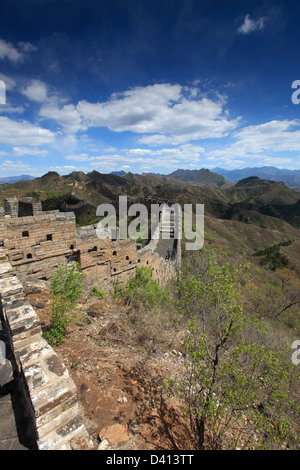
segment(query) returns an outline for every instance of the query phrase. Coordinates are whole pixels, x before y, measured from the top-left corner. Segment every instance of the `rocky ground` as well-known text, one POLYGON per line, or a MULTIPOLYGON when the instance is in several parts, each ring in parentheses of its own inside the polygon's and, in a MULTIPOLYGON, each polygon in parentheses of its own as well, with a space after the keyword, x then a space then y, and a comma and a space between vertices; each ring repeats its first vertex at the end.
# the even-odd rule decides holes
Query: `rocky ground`
MULTIPOLYGON (((80 320, 70 326, 64 342, 54 348, 62 358, 77 387, 81 411, 87 428, 92 438, 92 448, 107 449, 140 450, 173 450, 194 449, 187 421, 183 418, 182 407, 167 395, 165 388, 165 379, 179 373, 182 363, 182 355, 177 351, 160 351, 155 348, 147 352, 141 347, 131 344, 130 338, 126 341, 126 331, 122 331, 122 316, 126 315, 126 306, 114 299, 106 297, 102 299, 91 298, 82 306, 80 320)), ((35 307, 43 326, 48 324, 50 311, 47 291, 41 286, 33 290, 29 290, 27 296, 35 307)))

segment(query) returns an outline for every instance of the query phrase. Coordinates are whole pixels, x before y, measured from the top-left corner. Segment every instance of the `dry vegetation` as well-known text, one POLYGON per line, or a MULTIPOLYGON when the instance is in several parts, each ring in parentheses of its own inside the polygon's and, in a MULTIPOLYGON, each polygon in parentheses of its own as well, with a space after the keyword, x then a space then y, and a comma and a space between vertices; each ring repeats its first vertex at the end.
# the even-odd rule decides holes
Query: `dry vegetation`
MULTIPOLYGON (((110 436, 111 449, 157 449, 172 450, 197 449, 197 437, 193 431, 193 426, 183 411, 185 403, 178 397, 170 395, 165 379, 177 381, 184 376, 186 356, 184 345, 189 333, 187 324, 179 314, 173 285, 163 293, 148 286, 132 286, 130 291, 120 288, 117 295, 112 292, 98 299, 94 296, 86 296, 79 307, 80 320, 70 325, 64 341, 58 346, 54 346, 65 362, 78 388, 82 412, 88 429, 93 437, 95 449, 106 434, 110 436)), ((259 340, 264 347, 277 349, 290 344, 299 336, 299 304, 295 294, 299 286, 299 279, 294 270, 285 269, 273 272, 261 266, 249 256, 251 263, 248 278, 243 287, 243 306, 247 316, 257 315, 268 326, 268 334, 262 338, 252 327, 244 330, 247 340, 259 340)), ((218 246, 217 255, 219 263, 229 262, 232 267, 245 258, 230 251, 226 231, 217 238, 215 231, 208 225, 207 248, 218 246)), ((246 435, 239 439, 235 439, 245 417, 241 416, 238 424, 234 423, 226 429, 221 448, 255 447, 256 441, 246 435)), ((42 289, 42 293, 28 294, 32 301, 43 301, 44 307, 37 310, 45 329, 49 323, 50 309, 48 291, 42 289)), ((284 438, 281 442, 273 443, 271 448, 297 448, 298 443, 292 438, 284 438)), ((205 448, 215 448, 214 433, 207 427, 205 437, 205 448)), ((297 389, 292 387, 291 392, 297 401, 297 389)), ((292 415, 293 421, 297 427, 297 415, 292 415)), ((211 226, 216 229, 216 220, 211 226)), ((240 243, 237 248, 244 249, 240 243)), ((236 231, 240 224, 236 223, 236 231)))

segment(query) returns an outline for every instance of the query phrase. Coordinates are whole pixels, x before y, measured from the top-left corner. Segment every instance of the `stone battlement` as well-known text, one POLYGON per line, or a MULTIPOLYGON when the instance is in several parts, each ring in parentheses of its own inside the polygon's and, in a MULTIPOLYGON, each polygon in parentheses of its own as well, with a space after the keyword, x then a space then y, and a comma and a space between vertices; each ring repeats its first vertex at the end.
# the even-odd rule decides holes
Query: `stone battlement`
POLYGON ((88 434, 80 415, 76 387, 67 370, 60 358, 42 337, 42 332, 39 319, 35 311, 23 293, 23 286, 17 277, 11 275, 12 268, 6 267, 6 271, 2 273, 0 281, 0 309, 1 321, 7 333, 8 346, 13 353, 14 380, 20 392, 24 413, 28 418, 32 433, 37 444, 38 449, 42 450, 71 449, 74 441, 78 439, 88 439, 88 434))
MULTIPOLYGON (((5 216, 0 218, 0 261, 8 261, 11 265, 14 273, 23 283, 29 281, 49 280, 60 266, 68 266, 74 262, 78 262, 86 276, 87 288, 96 285, 101 288, 110 290, 114 285, 117 276, 119 281, 124 281, 134 274, 137 265, 152 265, 153 277, 162 285, 170 276, 165 277, 166 270, 175 276, 176 272, 173 264, 167 263, 161 254, 154 253, 159 240, 157 239, 151 241, 146 249, 138 250, 135 240, 119 240, 116 232, 114 239, 101 239, 97 237, 95 225, 77 228, 75 214, 71 212, 65 212, 53 211, 41 212, 37 209, 33 209, 33 215, 19 216, 12 215, 11 206, 17 207, 21 200, 13 199, 5 199, 5 216), (7 215, 9 205, 11 213, 7 215)), ((31 198, 26 198, 26 204, 30 204, 31 198)), ((157 227, 157 232, 161 232, 161 227, 157 227)), ((180 251, 176 260, 180 261, 180 251)))

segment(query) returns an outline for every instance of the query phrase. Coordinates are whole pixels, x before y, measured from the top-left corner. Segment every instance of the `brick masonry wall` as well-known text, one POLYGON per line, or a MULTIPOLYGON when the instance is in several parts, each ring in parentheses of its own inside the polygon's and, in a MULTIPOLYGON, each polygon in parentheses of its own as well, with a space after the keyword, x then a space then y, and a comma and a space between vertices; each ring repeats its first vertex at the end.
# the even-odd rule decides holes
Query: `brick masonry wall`
POLYGON ((102 240, 97 237, 95 226, 76 228, 75 214, 55 211, 24 217, 16 217, 16 205, 11 204, 9 209, 13 217, 0 209, 0 306, 9 330, 11 346, 14 351, 24 397, 24 405, 29 411, 40 449, 69 449, 76 438, 89 438, 79 415, 76 388, 61 360, 50 346, 42 338, 40 322, 36 313, 23 294, 23 284, 29 281, 49 280, 59 267, 66 266, 75 261, 79 262, 86 279, 86 287, 89 291, 94 286, 106 291, 113 290, 115 283, 120 282, 126 283, 134 274, 137 266, 151 266, 153 278, 162 286, 177 275, 180 258, 175 261, 164 260, 154 251, 158 240, 153 240, 144 248, 137 251, 135 240, 102 240))
POLYGON ((157 240, 152 240, 147 247, 137 251, 135 240, 114 240, 106 239, 102 240, 97 237, 95 226, 82 227, 77 230, 75 215, 71 212, 63 213, 56 211, 52 211, 28 217, 13 217, 6 215, 0 218, 0 256, 5 257, 12 265, 14 274, 18 275, 22 282, 42 280, 49 280, 60 266, 66 266, 74 261, 79 263, 86 277, 87 290, 95 286, 108 291, 113 289, 115 282, 119 281, 126 282, 134 273, 137 265, 151 266, 154 278, 163 286, 170 279, 176 276, 176 271, 174 263, 164 260, 154 253, 157 240))
POLYGON ((88 434, 80 415, 76 387, 67 370, 60 358, 42 337, 41 325, 36 313, 28 301, 23 296, 23 286, 17 277, 12 275, 12 267, 7 263, 1 268, 0 283, 0 305, 1 313, 9 335, 10 346, 14 354, 18 374, 17 381, 23 397, 23 406, 30 418, 33 430, 39 450, 54 450, 73 449, 77 440, 88 440, 88 434))

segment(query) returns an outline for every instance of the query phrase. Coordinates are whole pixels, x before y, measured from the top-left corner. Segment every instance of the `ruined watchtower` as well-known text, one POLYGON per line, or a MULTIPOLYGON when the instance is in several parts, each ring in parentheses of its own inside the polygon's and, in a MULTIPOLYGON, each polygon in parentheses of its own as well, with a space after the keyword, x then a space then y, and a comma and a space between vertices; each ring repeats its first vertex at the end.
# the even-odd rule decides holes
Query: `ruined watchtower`
POLYGON ((41 202, 31 197, 25 197, 20 199, 16 198, 8 198, 4 200, 4 209, 5 215, 8 215, 13 218, 30 216, 39 215, 42 213, 42 206, 41 202))

